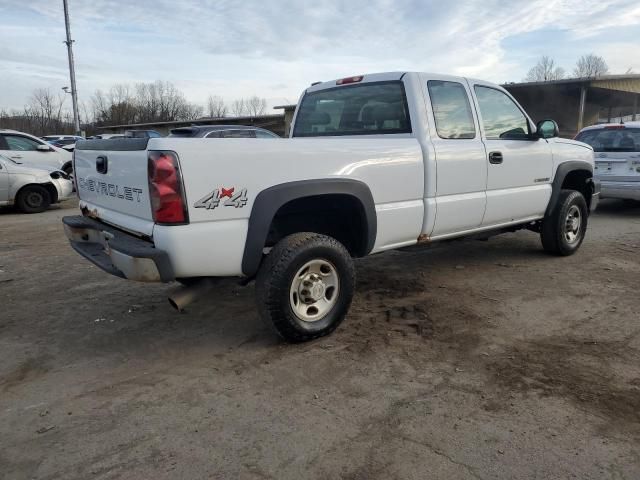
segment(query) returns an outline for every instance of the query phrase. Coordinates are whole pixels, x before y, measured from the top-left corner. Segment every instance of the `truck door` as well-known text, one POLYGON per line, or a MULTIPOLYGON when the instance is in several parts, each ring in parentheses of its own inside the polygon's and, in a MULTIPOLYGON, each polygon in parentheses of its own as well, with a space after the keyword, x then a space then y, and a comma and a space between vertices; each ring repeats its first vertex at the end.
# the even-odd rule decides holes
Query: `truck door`
POLYGON ((551 195, 551 181, 553 166, 551 147, 546 140, 534 137, 532 123, 513 98, 504 91, 492 85, 484 85, 480 82, 474 82, 473 87, 478 113, 481 123, 482 138, 486 148, 487 182, 487 204, 482 226, 488 226, 543 217, 551 195))
POLYGON ((480 226, 485 212, 487 171, 484 145, 480 136, 479 125, 473 112, 468 85, 453 77, 437 77, 429 76, 423 83, 428 113, 432 125, 430 137, 435 151, 435 194, 432 199, 427 198, 428 210, 430 202, 435 202, 435 221, 431 237, 442 236, 474 229, 480 226))

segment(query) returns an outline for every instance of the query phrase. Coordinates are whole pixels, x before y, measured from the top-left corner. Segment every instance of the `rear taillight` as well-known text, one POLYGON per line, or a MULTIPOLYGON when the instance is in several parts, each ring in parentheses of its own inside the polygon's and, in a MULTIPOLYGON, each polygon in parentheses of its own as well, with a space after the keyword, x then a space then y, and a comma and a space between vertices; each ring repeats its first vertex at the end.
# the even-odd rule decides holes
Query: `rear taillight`
POLYGON ((148 179, 151 205, 154 222, 162 224, 183 224, 188 223, 188 215, 186 201, 177 157, 174 152, 166 151, 150 151, 148 159, 148 179))

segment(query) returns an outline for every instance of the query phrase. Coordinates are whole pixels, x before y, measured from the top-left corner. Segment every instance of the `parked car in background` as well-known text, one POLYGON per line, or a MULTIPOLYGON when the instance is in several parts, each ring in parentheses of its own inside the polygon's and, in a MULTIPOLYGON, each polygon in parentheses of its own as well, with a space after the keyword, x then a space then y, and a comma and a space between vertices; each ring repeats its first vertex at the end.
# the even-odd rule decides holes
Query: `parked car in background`
POLYGON ((205 126, 194 126, 175 128, 170 131, 169 137, 209 138, 280 138, 277 134, 262 128, 250 126, 232 125, 207 125, 205 126))
POLYGON ((107 139, 120 138, 125 138, 124 134, 99 134, 87 138, 87 140, 107 139))
POLYGON ((601 181, 601 198, 615 198, 640 201, 640 122, 630 122, 622 124, 604 124, 587 127, 581 130, 575 139, 593 147, 595 154, 595 163, 594 176, 601 181))
POLYGON ((48 170, 19 163, 5 156, 0 155, 0 205, 14 205, 21 211, 25 213, 38 213, 47 209, 51 205, 72 196, 73 185, 68 175, 60 170, 48 170))
POLYGON ((62 170, 69 175, 72 171, 72 153, 51 144, 42 139, 26 133, 13 130, 0 129, 0 153, 7 157, 20 163, 28 164, 47 169, 57 169, 62 170))
POLYGON ((84 140, 84 138, 80 136, 70 135, 50 135, 42 137, 42 138, 52 145, 65 150, 69 152, 73 152, 75 148, 75 145, 78 140, 84 140))
POLYGON ((61 148, 66 145, 75 144, 79 140, 85 139, 81 136, 71 135, 48 135, 41 137, 44 140, 53 145, 61 148))
POLYGON ((160 133, 154 130, 126 130, 124 136, 128 138, 159 138, 163 136, 160 133))

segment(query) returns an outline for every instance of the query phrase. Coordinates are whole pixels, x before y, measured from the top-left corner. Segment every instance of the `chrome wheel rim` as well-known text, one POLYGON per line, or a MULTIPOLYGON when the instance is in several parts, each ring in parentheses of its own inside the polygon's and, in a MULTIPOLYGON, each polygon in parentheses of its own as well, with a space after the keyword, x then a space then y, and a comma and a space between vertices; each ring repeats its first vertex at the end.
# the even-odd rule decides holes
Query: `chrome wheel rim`
POLYGON ((572 245, 576 243, 580 240, 580 235, 582 220, 582 215, 580 209, 576 205, 572 205, 569 209, 565 221, 565 228, 564 232, 565 238, 568 244, 572 245))
POLYGON ((290 290, 290 305, 295 315, 301 320, 308 322, 317 322, 326 316, 336 304, 339 292, 339 278, 335 266, 329 261, 322 259, 315 259, 306 263, 298 270, 293 279, 290 290))

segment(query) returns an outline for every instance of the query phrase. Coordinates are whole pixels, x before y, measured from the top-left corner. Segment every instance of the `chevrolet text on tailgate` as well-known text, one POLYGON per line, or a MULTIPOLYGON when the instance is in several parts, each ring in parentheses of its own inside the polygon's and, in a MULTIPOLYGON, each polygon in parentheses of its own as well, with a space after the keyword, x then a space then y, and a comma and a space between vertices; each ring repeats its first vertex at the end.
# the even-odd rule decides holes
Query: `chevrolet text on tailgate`
POLYGON ((544 250, 560 256, 576 253, 585 236, 589 213, 598 204, 599 184, 593 179, 594 155, 590 145, 559 138, 557 124, 549 119, 534 124, 514 99, 501 87, 479 80, 442 75, 397 72, 359 76, 312 85, 301 95, 288 139, 145 138, 80 141, 76 145, 74 164, 82 216, 64 217, 65 231, 74 250, 107 272, 126 279, 140 281, 181 282, 185 287, 170 299, 178 309, 206 289, 212 277, 240 277, 244 283, 255 278, 258 309, 284 339, 295 342, 313 339, 332 332, 346 316, 355 290, 354 258, 417 244, 473 235, 480 238, 524 228, 540 234, 544 250))

